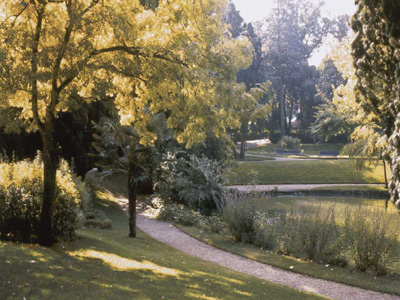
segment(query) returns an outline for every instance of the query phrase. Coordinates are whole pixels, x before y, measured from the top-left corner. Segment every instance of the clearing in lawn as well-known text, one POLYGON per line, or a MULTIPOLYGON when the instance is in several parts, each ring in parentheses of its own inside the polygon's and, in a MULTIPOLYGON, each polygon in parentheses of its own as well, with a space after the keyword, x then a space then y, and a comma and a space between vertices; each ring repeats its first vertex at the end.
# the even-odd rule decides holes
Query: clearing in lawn
POLYGON ((236 167, 233 167, 231 171, 227 176, 230 185, 269 184, 298 184, 327 183, 331 184, 348 183, 384 183, 384 173, 382 164, 368 167, 360 171, 357 170, 355 162, 348 160, 293 160, 291 161, 286 161, 238 162, 236 167))
MULTIPOLYGON (((390 256, 388 268, 392 275, 377 277, 374 275, 351 270, 344 268, 321 264, 314 263, 310 261, 300 260, 296 258, 277 254, 274 252, 263 250, 258 247, 251 244, 241 243, 234 242, 233 237, 225 232, 222 234, 218 234, 194 227, 182 226, 178 227, 193 237, 198 239, 218 248, 258 261, 280 268, 292 271, 314 277, 346 284, 376 291, 400 295, 400 259, 399 255, 400 245, 400 235, 398 236, 397 243, 393 252, 390 256)), ((257 211, 261 212, 280 210, 284 209, 287 210, 300 205, 315 208, 316 204, 324 208, 330 208, 334 203, 336 211, 339 215, 349 205, 355 208, 360 206, 374 208, 384 208, 385 199, 375 199, 348 197, 313 197, 291 196, 279 196, 277 197, 259 198, 256 202, 257 211)), ((388 213, 397 218, 397 210, 391 202, 388 213)), ((399 226, 400 232, 400 224, 395 222, 392 225, 399 226)))
POLYGON ((77 241, 68 243, 60 243, 50 248, 33 245, 0 242, 0 300, 26 299, 216 299, 323 299, 323 298, 270 283, 223 268, 182 253, 153 239, 139 230, 137 239, 127 238, 128 220, 120 208, 108 194, 101 193, 98 205, 113 222, 111 229, 105 230, 86 228, 79 230, 77 241))

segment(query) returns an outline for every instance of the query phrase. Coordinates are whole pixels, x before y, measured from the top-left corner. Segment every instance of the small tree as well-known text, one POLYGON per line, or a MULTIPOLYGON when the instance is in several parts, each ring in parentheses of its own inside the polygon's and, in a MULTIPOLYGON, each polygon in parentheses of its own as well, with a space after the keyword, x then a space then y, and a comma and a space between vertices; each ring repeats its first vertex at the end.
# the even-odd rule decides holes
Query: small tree
POLYGON ((144 145, 155 137, 146 133, 145 122, 140 116, 147 105, 153 113, 170 112, 169 126, 176 129, 177 140, 192 144, 203 140, 206 131, 213 130, 223 132, 226 126, 238 126, 235 115, 244 102, 239 96, 244 88, 235 84, 237 71, 250 65, 248 41, 232 39, 225 34, 226 28, 222 22, 222 15, 226 7, 225 0, 201 1, 178 0, 174 1, 132 0, 121 1, 113 0, 64 0, 60 1, 34 0, 24 1, 6 0, 0 2, 0 107, 5 109, 16 108, 16 118, 27 122, 40 132, 43 143, 44 179, 44 191, 41 218, 40 243, 49 246, 53 244, 52 215, 56 186, 55 176, 58 162, 58 148, 55 137, 55 120, 58 112, 66 110, 83 102, 114 96, 126 123, 143 122, 137 129, 144 145))
POLYGON ((160 156, 159 150, 166 141, 172 138, 172 131, 167 128, 165 115, 159 114, 152 117, 151 121, 148 125, 149 129, 156 134, 157 139, 153 145, 144 146, 140 144, 140 136, 133 126, 121 126, 119 118, 102 118, 99 124, 93 124, 99 134, 94 134, 95 141, 93 144, 94 148, 99 152, 99 166, 107 170, 102 175, 106 177, 118 173, 125 174, 128 178, 128 188, 129 194, 128 198, 129 206, 129 237, 136 237, 136 211, 137 189, 139 183, 145 181, 150 180, 153 172, 154 166, 158 164, 160 156))

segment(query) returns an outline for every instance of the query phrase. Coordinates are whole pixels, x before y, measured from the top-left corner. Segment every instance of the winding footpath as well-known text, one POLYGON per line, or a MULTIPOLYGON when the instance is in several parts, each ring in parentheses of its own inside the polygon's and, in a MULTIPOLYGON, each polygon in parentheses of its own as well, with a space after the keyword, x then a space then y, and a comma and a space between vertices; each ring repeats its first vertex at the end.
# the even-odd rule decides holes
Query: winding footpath
MULTIPOLYGON (((331 299, 346 300, 400 300, 400 297, 366 290, 320 279, 318 279, 280 269, 233 254, 216 248, 195 239, 168 223, 148 218, 141 214, 137 218, 137 227, 159 241, 188 254, 233 270, 239 272, 253 276, 267 281, 286 286, 299 290, 309 292, 331 298, 331 299)), ((123 206, 127 206, 124 202, 123 206)))

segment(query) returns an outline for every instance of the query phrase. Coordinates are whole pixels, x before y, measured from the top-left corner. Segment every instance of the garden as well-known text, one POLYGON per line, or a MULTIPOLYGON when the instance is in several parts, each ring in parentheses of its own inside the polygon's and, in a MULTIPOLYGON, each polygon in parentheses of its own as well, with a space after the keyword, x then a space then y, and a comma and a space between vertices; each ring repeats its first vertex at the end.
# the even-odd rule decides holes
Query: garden
POLYGON ((398 68, 400 61, 400 4, 395 1, 282 0, 278 1, 257 0, 255 5, 243 0, 128 0, 123 2, 115 0, 4 0, 0 5, 0 299, 321 299, 398 300, 400 295, 400 75, 398 68))

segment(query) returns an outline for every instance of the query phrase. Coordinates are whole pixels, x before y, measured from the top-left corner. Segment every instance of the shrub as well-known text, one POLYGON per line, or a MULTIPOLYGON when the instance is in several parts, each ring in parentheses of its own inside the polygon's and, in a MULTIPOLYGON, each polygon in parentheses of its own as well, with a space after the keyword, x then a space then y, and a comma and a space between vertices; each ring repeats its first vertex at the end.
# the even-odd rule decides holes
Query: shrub
POLYGON ((87 182, 83 180, 79 177, 73 173, 71 173, 71 177, 77 191, 78 192, 80 201, 79 202, 79 208, 84 212, 85 212, 89 209, 91 204, 93 201, 93 196, 91 187, 87 184, 87 182))
POLYGON ((162 164, 163 175, 160 180, 156 185, 156 190, 163 199, 186 205, 190 208, 198 211, 204 215, 211 215, 213 210, 221 210, 224 205, 224 186, 223 188, 224 179, 221 165, 217 162, 204 157, 197 157, 191 154, 188 159, 182 158, 171 157, 162 164))
POLYGON ((353 210, 347 209, 345 213, 344 240, 357 269, 364 272, 371 271, 378 275, 384 275, 386 272, 386 263, 389 256, 392 253, 398 234, 395 229, 394 222, 399 222, 399 219, 384 213, 385 212, 360 207, 358 210, 353 210))
POLYGON ((112 221, 100 210, 94 209, 89 210, 85 215, 84 226, 89 227, 101 229, 106 229, 111 228, 112 224, 112 221))
POLYGON ((256 210, 255 203, 253 199, 243 196, 239 198, 239 201, 230 201, 226 208, 224 209, 223 214, 223 219, 228 225, 229 230, 237 242, 252 243, 256 232, 256 210))
POLYGON ((361 208, 357 210, 348 207, 344 213, 345 219, 337 219, 335 206, 326 209, 318 205, 301 205, 289 211, 283 210, 272 210, 260 213, 256 208, 256 196, 248 196, 238 193, 228 200, 223 216, 231 233, 236 241, 252 243, 263 248, 282 254, 343 267, 353 262, 357 269, 364 272, 369 271, 379 275, 385 274, 387 260, 393 252, 398 234, 394 221, 400 222, 399 217, 369 209, 361 208))
POLYGON ((18 187, 15 185, 8 186, 7 189, 1 186, 0 191, 0 238, 9 240, 28 241, 31 235, 38 232, 40 211, 41 207, 41 194, 37 192, 35 184, 30 185, 32 186, 22 187, 18 187))
POLYGON ((159 214, 158 218, 165 221, 177 223, 182 225, 191 226, 199 226, 201 222, 202 218, 199 214, 188 208, 183 205, 180 205, 175 203, 171 203, 162 207, 159 214))
POLYGON ((255 224, 255 229, 254 244, 268 250, 276 250, 279 246, 279 242, 281 233, 282 225, 285 222, 281 219, 286 217, 286 212, 277 211, 275 212, 269 212, 262 214, 258 215, 255 224))
MULTIPOLYGON (((26 161, 8 163, 4 162, 0 163, 0 239, 19 241, 34 241, 38 234, 41 207, 43 192, 43 186, 42 163, 39 154, 34 161, 26 161)), ((66 240, 75 238, 75 231, 78 221, 78 217, 79 207, 83 205, 82 197, 73 180, 71 172, 66 162, 61 162, 60 166, 57 172, 57 180, 56 197, 54 205, 53 221, 54 237, 66 240)))
POLYGON ((221 220, 220 216, 211 216, 209 217, 203 217, 200 223, 200 228, 210 231, 214 233, 221 233, 225 231, 227 224, 221 220))
POLYGON ((291 211, 289 215, 283 219, 281 238, 281 249, 279 250, 288 254, 323 263, 328 263, 332 264, 341 263, 342 265, 340 242, 340 229, 336 223, 335 212, 334 206, 326 210, 322 209, 321 206, 315 207, 300 207, 291 211))
POLYGON ((284 150, 289 149, 294 149, 292 150, 300 149, 300 139, 291 137, 289 136, 284 136, 279 142, 279 148, 284 150))

